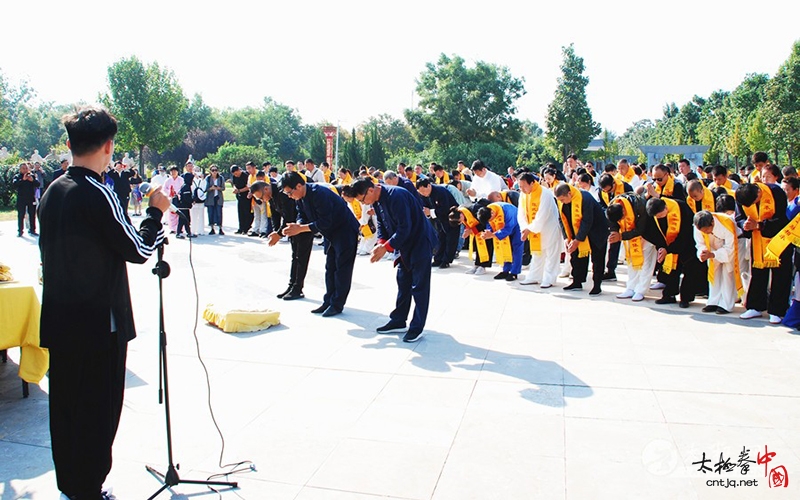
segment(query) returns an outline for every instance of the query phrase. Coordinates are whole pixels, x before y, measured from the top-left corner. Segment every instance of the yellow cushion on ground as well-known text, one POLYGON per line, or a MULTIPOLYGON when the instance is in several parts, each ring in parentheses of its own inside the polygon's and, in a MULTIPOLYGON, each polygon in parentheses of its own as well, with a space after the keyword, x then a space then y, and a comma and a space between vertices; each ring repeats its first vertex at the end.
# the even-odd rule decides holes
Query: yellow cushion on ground
POLYGON ((265 310, 254 310, 226 309, 221 306, 216 306, 213 304, 208 304, 203 313, 203 318, 210 323, 218 327, 227 333, 231 333, 252 332, 266 329, 280 323, 279 319, 280 315, 279 311, 265 310))

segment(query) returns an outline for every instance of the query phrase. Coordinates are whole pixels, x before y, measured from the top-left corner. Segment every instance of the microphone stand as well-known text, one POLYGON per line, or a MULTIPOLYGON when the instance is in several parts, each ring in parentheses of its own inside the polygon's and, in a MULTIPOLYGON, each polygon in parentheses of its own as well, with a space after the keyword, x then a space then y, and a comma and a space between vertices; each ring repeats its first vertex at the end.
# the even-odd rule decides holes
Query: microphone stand
POLYGON ((164 404, 165 408, 168 466, 166 475, 149 466, 145 466, 146 470, 158 478, 164 484, 147 500, 153 500, 166 489, 181 484, 193 484, 211 486, 227 486, 233 488, 239 487, 237 482, 229 482, 198 480, 189 480, 181 479, 178 474, 179 465, 174 464, 173 459, 169 394, 167 360, 167 341, 164 322, 163 280, 169 276, 170 272, 169 264, 163 260, 164 246, 169 243, 166 237, 163 242, 157 249, 157 263, 151 272, 158 277, 159 302, 159 404, 164 404))

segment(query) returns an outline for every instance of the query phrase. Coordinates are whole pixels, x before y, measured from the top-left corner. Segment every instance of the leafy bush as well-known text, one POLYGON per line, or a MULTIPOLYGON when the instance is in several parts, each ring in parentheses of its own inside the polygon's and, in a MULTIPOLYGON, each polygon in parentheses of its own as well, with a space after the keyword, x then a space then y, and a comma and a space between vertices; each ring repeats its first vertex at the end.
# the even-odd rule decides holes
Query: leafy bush
POLYGON ((261 164, 266 161, 270 161, 274 164, 279 163, 267 151, 259 147, 226 143, 218 148, 216 152, 199 161, 198 164, 201 168, 207 168, 212 164, 216 164, 224 175, 228 178, 230 171, 230 167, 235 164, 243 168, 248 161, 253 161, 260 168, 261 164))

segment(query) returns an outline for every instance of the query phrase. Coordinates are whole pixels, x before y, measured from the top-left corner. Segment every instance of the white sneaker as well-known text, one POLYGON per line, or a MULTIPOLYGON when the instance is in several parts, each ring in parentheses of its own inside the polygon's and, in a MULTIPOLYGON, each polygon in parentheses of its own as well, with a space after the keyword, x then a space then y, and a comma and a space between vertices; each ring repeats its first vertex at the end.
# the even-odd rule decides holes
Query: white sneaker
POLYGON ((529 280, 528 278, 519 281, 520 286, 521 285, 530 285, 539 284, 539 281, 532 279, 529 280))
POLYGON ((626 299, 631 298, 635 295, 634 294, 633 290, 627 289, 625 291, 617 295, 616 294, 616 298, 621 299, 626 299))
POLYGON ((783 318, 780 317, 775 315, 770 314, 769 317, 769 323, 774 324, 779 324, 781 323, 783 318))
POLYGON ((665 284, 660 282, 657 282, 650 286, 650 290, 658 290, 666 288, 666 286, 665 284))
POLYGON ((635 293, 632 298, 632 301, 635 302, 640 302, 640 301, 644 300, 644 295, 640 293, 635 293))
POLYGON ((740 319, 748 319, 757 318, 762 316, 762 312, 756 310, 750 309, 748 309, 738 317, 740 317, 740 319))
POLYGON ((486 273, 486 269, 483 267, 479 267, 476 267, 475 272, 472 274, 479 275, 483 275, 486 273))
POLYGON ((478 266, 476 266, 466 271, 466 274, 475 274, 478 268, 478 266))

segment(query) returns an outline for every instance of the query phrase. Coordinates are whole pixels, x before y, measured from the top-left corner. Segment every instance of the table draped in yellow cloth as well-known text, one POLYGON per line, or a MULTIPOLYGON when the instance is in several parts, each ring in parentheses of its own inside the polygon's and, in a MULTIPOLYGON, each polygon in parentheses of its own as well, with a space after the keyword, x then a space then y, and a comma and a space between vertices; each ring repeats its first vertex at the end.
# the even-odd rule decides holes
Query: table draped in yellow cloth
POLYGON ((223 306, 216 306, 213 304, 208 304, 203 312, 203 319, 215 325, 227 333, 235 333, 252 332, 266 329, 279 324, 280 313, 278 311, 266 310, 256 310, 228 309, 223 306))
POLYGON ((39 343, 40 313, 41 306, 33 286, 16 283, 0 283, 0 350, 15 347, 21 347, 19 374, 20 378, 29 383, 39 383, 46 373, 49 367, 49 350, 40 347, 39 343))

